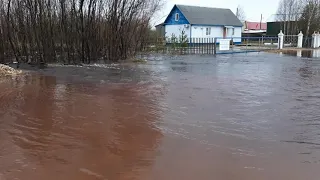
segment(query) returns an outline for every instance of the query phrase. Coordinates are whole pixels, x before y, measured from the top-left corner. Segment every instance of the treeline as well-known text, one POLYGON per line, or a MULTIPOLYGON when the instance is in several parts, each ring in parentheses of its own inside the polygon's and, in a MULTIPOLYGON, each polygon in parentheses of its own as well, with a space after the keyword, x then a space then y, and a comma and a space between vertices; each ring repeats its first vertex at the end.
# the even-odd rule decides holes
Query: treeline
POLYGON ((146 42, 148 37, 144 36, 150 31, 149 23, 151 18, 161 5, 161 0, 0 0, 0 61, 3 62, 14 59, 18 62, 38 63, 61 62, 68 64, 89 63, 102 60, 107 61, 116 61, 126 59, 132 56, 143 47, 146 42))
POLYGON ((278 7, 277 16, 277 20, 282 22, 282 28, 285 34, 295 35, 299 33, 299 31, 302 31, 305 36, 310 36, 316 31, 320 31, 320 0, 281 0, 278 7))

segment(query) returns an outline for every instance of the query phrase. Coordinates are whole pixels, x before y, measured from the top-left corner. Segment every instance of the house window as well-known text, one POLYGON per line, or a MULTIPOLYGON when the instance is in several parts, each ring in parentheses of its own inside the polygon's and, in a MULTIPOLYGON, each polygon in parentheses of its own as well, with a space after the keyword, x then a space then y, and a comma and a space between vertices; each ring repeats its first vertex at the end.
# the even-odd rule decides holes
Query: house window
POLYGON ((179 13, 176 13, 175 16, 175 21, 179 21, 179 13))
POLYGON ((232 35, 235 35, 235 28, 232 28, 232 35))
POLYGON ((206 28, 206 35, 211 35, 211 28, 206 28))

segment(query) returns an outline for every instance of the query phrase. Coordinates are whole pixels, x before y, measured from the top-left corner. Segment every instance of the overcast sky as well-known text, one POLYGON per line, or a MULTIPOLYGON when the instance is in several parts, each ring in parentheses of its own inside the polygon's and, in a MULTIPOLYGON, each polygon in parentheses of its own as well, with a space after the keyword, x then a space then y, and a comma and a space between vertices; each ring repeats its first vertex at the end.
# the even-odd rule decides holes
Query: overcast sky
POLYGON ((236 9, 239 4, 243 9, 245 13, 247 21, 260 21, 260 17, 262 13, 263 19, 264 22, 272 20, 272 15, 275 14, 278 6, 279 0, 166 0, 165 6, 163 8, 156 16, 153 21, 154 21, 153 24, 158 24, 163 22, 166 16, 167 16, 174 5, 175 4, 192 5, 208 7, 227 8, 231 9, 234 13, 236 13, 236 9))

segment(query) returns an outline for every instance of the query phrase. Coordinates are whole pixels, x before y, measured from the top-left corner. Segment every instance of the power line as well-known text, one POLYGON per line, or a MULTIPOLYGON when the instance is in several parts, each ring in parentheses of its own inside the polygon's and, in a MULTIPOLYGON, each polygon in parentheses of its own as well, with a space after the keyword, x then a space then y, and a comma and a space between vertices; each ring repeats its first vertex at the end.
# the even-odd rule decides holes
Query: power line
POLYGON ((154 26, 159 23, 159 21, 168 16, 169 14, 163 16, 162 17, 157 19, 156 21, 155 19, 153 26, 154 26))

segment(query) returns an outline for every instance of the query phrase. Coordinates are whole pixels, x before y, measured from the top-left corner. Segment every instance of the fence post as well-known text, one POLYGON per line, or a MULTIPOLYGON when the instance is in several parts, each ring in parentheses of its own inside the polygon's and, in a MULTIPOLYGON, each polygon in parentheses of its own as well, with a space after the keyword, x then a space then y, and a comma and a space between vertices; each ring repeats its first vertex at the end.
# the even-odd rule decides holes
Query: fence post
POLYGON ((313 48, 318 48, 319 46, 319 33, 317 32, 315 32, 315 47, 313 48))
POLYGON ((280 32, 278 35, 278 49, 283 49, 283 47, 284 35, 281 29, 280 32))
POLYGON ((303 40, 303 35, 301 30, 300 33, 298 35, 298 39, 297 48, 302 48, 303 40))
POLYGON ((316 47, 317 49, 320 45, 320 36, 319 32, 317 32, 316 36, 317 38, 317 42, 316 40, 317 44, 316 42, 316 47))
POLYGON ((217 43, 217 38, 214 38, 214 55, 216 55, 217 43))
POLYGON ((316 48, 317 44, 317 36, 315 31, 312 35, 312 48, 316 48))

